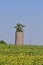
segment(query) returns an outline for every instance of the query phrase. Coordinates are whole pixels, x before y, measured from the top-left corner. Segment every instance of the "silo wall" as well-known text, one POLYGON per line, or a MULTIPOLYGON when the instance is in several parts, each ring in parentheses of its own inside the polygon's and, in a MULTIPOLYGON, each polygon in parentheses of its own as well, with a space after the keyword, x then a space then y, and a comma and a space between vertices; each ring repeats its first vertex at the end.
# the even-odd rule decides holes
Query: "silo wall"
POLYGON ((15 32, 15 44, 17 44, 22 45, 24 42, 24 32, 15 32))

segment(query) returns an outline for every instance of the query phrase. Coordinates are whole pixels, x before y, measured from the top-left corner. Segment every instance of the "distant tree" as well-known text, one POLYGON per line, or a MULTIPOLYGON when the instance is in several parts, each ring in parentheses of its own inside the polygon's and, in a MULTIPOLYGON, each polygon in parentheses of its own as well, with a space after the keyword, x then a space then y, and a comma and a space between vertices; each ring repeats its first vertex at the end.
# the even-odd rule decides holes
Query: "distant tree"
POLYGON ((1 40, 0 43, 1 44, 7 44, 5 41, 1 40))

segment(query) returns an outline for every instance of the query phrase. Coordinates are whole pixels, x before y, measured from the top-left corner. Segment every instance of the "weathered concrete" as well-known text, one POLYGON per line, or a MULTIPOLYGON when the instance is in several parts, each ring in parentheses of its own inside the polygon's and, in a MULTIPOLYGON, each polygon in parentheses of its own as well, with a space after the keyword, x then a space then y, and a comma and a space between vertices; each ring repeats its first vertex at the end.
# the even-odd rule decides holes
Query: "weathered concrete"
POLYGON ((22 45, 24 42, 24 32, 15 32, 15 44, 17 44, 22 45))

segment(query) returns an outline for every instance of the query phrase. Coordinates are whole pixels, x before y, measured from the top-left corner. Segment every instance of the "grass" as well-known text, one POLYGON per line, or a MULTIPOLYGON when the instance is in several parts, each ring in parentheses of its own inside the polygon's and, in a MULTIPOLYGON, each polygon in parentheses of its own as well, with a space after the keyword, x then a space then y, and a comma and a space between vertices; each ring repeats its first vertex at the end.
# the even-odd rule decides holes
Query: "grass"
POLYGON ((7 44, 0 44, 0 65, 43 65, 43 46, 33 45, 16 45, 12 44, 14 45, 10 44, 9 45, 7 44))

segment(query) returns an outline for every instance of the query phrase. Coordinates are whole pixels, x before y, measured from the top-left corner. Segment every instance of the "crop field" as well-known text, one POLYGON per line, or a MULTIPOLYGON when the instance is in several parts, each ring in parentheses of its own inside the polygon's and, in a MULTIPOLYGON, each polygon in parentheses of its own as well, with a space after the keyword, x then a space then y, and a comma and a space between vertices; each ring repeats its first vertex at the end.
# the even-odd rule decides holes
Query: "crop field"
POLYGON ((10 44, 9 45, 7 44, 0 44, 0 65, 43 65, 43 46, 31 45, 16 45, 12 44, 14 45, 10 44))

